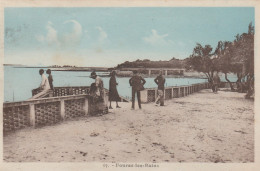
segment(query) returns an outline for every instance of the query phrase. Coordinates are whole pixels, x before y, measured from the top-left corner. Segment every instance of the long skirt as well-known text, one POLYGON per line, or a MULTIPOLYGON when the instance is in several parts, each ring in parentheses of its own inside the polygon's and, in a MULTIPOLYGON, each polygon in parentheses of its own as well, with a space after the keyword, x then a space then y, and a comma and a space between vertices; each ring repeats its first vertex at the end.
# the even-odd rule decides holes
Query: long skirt
POLYGON ((121 101, 121 99, 116 88, 117 87, 113 87, 109 89, 109 101, 121 101))

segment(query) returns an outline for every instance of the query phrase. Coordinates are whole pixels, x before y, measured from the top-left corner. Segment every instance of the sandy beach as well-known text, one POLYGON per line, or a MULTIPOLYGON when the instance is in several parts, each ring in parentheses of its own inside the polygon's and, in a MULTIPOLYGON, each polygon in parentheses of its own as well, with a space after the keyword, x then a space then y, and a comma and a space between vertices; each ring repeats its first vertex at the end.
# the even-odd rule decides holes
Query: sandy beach
POLYGON ((162 107, 153 105, 152 103, 142 105, 143 109, 130 110, 131 103, 120 103, 121 109, 112 109, 109 114, 95 117, 84 117, 72 119, 58 124, 35 129, 31 128, 22 129, 4 136, 4 161, 9 162, 223 162, 227 163, 234 162, 254 162, 254 100, 248 100, 243 98, 244 94, 235 92, 223 91, 219 91, 218 94, 214 94, 209 90, 203 90, 186 97, 169 100, 165 102, 166 106, 162 107))

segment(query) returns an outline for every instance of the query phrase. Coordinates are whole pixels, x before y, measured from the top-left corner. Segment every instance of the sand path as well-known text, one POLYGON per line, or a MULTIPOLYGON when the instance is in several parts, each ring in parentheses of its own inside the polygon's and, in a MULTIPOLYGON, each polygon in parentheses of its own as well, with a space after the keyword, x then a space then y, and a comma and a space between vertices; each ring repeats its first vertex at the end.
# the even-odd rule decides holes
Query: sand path
POLYGON ((243 98, 243 94, 232 92, 221 91, 217 94, 210 93, 210 90, 202 90, 202 91, 185 97, 166 101, 166 106, 162 107, 158 107, 153 104, 143 104, 143 109, 130 110, 130 103, 119 103, 123 108, 110 110, 109 114, 97 117, 84 117, 66 121, 52 126, 46 126, 41 128, 35 129, 30 128, 17 131, 4 137, 4 161, 29 162, 60 162, 64 161, 69 162, 82 162, 86 161, 107 162, 254 162, 254 117, 253 108, 254 102, 243 98))

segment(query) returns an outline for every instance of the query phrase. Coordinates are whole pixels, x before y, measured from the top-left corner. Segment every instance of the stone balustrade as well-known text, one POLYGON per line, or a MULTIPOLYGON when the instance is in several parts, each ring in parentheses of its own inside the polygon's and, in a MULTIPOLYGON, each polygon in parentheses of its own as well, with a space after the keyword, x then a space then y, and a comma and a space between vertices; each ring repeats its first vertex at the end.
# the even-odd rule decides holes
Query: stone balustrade
MULTIPOLYGON (((164 99, 167 100, 169 99, 183 97, 193 93, 196 92, 201 91, 199 90, 210 88, 210 84, 208 83, 198 83, 200 84, 195 84, 184 86, 176 86, 166 87, 164 91, 164 99)), ((144 103, 155 102, 155 100, 157 96, 157 88, 149 88, 142 91, 141 92, 141 102, 144 103)))
MULTIPOLYGON (((59 87, 54 89, 54 97, 41 98, 37 99, 33 99, 25 101, 13 102, 7 102, 3 104, 3 126, 4 132, 10 131, 32 126, 33 127, 37 127, 45 125, 53 124, 67 119, 81 116, 85 116, 92 113, 95 109, 91 105, 90 100, 90 96, 88 95, 89 87, 59 87)), ((210 83, 201 83, 197 84, 183 86, 178 86, 166 87, 164 91, 164 97, 167 101, 169 99, 183 97, 196 92, 201 91, 199 90, 210 88, 210 83)), ((154 102, 157 95, 157 88, 149 88, 141 91, 141 102, 144 103, 154 102)), ((105 94, 105 100, 104 104, 107 105, 108 101, 108 92, 106 89, 105 94)), ((221 83, 221 87, 227 87, 230 85, 227 83, 221 83)))
POLYGON ((31 126, 36 127, 44 125, 53 124, 61 121, 66 119, 80 116, 84 116, 88 114, 90 109, 89 106, 89 95, 70 95, 66 96, 56 97, 51 97, 31 100, 18 102, 9 102, 3 104, 3 120, 4 132, 18 129, 31 126))

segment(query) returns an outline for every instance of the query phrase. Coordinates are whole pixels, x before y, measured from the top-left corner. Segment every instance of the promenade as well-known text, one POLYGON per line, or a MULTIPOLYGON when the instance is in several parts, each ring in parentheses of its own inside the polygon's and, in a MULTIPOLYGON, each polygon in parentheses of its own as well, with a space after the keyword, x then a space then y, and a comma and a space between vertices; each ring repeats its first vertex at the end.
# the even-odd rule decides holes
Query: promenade
POLYGON ((130 110, 131 103, 118 103, 123 108, 117 109, 112 109, 109 114, 96 117, 81 117, 66 121, 50 126, 35 129, 29 128, 19 130, 4 137, 4 161, 17 162, 229 162, 254 162, 254 104, 253 100, 244 99, 244 94, 235 92, 221 91, 217 94, 213 94, 209 88, 185 97, 167 100, 164 107, 156 106, 153 103, 143 104, 143 109, 130 110))

